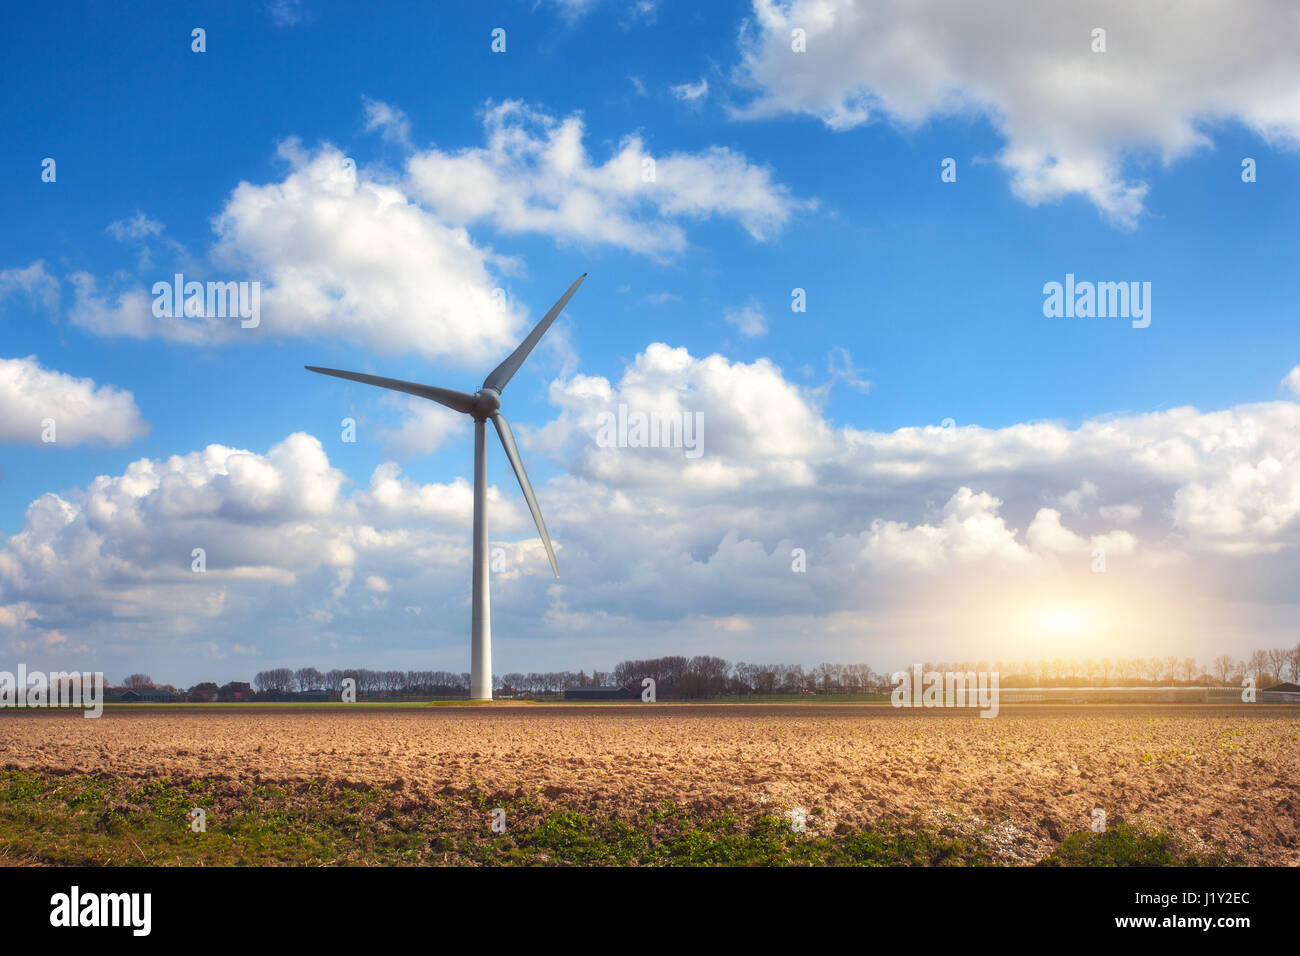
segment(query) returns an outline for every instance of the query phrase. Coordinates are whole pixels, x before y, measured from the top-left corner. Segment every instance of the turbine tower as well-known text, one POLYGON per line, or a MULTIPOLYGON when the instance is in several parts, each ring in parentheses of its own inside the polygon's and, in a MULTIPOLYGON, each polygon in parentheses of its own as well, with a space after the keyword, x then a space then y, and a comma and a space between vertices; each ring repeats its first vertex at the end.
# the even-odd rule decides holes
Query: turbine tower
POLYGON ((472 634, 470 699, 492 700, 492 684, 488 536, 486 506, 486 466, 485 429, 487 418, 492 420, 535 522, 556 577, 558 572, 554 551, 532 488, 517 449, 510 426, 500 411, 501 393, 587 276, 585 272, 569 288, 514 351, 487 377, 480 389, 473 394, 366 374, 309 366, 307 370, 415 395, 472 416, 474 420, 473 566, 472 571, 472 634))

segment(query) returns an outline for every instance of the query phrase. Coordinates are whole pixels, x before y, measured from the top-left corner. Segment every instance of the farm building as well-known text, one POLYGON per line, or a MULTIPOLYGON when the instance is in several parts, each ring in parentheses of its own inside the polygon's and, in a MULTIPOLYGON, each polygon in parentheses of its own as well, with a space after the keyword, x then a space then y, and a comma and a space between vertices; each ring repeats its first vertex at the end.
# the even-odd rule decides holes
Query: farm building
POLYGON ((628 688, 615 686, 573 686, 565 689, 564 696, 566 700, 626 700, 639 698, 639 693, 628 688))
POLYGON ((1282 682, 1263 689, 1266 696, 1264 700, 1274 702, 1300 703, 1300 686, 1293 682, 1282 682))

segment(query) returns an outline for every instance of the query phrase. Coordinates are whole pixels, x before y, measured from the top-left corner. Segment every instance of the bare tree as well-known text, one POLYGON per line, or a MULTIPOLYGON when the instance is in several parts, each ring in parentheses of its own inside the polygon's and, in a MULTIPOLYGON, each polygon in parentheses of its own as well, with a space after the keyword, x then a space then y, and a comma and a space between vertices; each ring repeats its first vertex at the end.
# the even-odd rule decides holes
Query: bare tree
POLYGON ((1269 662, 1267 653, 1261 650, 1256 650, 1251 656, 1245 666, 1245 674, 1256 679, 1258 681, 1260 677, 1265 675, 1269 666, 1269 662))
POLYGON ((1289 649, 1283 648, 1276 648, 1266 652, 1269 672, 1280 680, 1288 665, 1290 654, 1289 649))
POLYGON ((127 676, 123 682, 123 686, 129 689, 136 690, 151 689, 155 688, 155 684, 153 680, 149 675, 137 673, 127 676))
POLYGON ((1213 663, 1213 672, 1219 683, 1226 683, 1233 669, 1236 662, 1231 655, 1221 655, 1216 657, 1213 663))

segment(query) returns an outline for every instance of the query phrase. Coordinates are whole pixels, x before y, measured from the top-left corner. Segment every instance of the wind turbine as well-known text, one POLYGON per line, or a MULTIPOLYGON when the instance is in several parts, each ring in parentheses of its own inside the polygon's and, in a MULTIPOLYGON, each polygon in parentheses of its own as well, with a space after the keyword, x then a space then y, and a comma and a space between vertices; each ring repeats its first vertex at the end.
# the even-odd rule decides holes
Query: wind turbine
POLYGON ((475 424, 474 463, 472 606, 472 645, 470 699, 492 700, 491 646, 488 537, 486 503, 485 425, 488 418, 492 420, 536 524, 555 575, 559 576, 553 547, 509 425, 500 412, 501 393, 586 277, 586 272, 575 281, 513 352, 486 379, 475 394, 366 374, 309 366, 307 370, 415 395, 472 416, 475 424))

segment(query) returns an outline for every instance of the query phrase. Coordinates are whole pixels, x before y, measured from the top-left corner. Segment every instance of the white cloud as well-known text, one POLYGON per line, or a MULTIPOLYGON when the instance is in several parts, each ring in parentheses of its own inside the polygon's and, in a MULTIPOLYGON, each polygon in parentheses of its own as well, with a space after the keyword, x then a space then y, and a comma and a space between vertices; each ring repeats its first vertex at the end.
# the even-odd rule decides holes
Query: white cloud
POLYGON ((454 438, 461 438, 468 435, 468 417, 424 399, 387 393, 378 399, 382 404, 400 407, 402 411, 401 423, 397 428, 384 431, 383 437, 387 443, 385 452, 403 457, 431 454, 454 438))
MULTIPOLYGON (((618 3, 609 5, 617 6, 621 15, 618 23, 622 29, 627 29, 638 23, 654 23, 657 14, 658 0, 622 0, 618 3)), ((602 4, 604 0, 552 0, 562 17, 571 24, 581 19, 602 4)))
POLYGON ((163 223, 138 210, 131 217, 111 222, 106 230, 109 235, 119 242, 136 247, 139 251, 136 270, 141 273, 155 271, 153 255, 155 246, 160 245, 168 254, 176 272, 192 269, 193 261, 183 245, 166 235, 166 228, 163 223))
POLYGON ((67 277, 73 286, 74 300, 68 316, 73 323, 101 336, 143 339, 154 337, 185 344, 216 344, 230 341, 239 329, 239 320, 198 318, 158 318, 153 315, 154 298, 143 289, 136 287, 117 288, 112 292, 102 292, 97 278, 86 271, 78 271, 67 277))
POLYGON ((851 355, 847 349, 842 347, 834 347, 828 353, 828 371, 831 377, 830 384, 839 381, 858 391, 865 393, 870 390, 871 382, 861 377, 861 370, 855 367, 851 355))
POLYGON ((107 228, 107 232, 116 240, 125 242, 135 240, 141 240, 161 235, 165 227, 160 221, 153 219, 142 212, 138 210, 130 218, 113 221, 107 228))
POLYGON ((1085 479, 1078 487, 1059 497, 1060 504, 1071 512, 1080 513, 1085 503, 1097 497, 1098 489, 1096 485, 1085 479))
POLYGON ((933 571, 950 564, 970 564, 975 562, 1022 563, 1031 559, 1028 550, 1016 540, 1016 531, 1008 527, 998 512, 1003 502, 985 492, 976 493, 963 485, 944 505, 940 524, 909 524, 877 519, 864 537, 863 557, 878 567, 933 571))
POLYGON ((684 102, 691 103, 699 102, 707 95, 709 87, 707 78, 701 77, 696 84, 687 83, 671 86, 671 92, 674 97, 684 102))
MULTIPOLYGON (((379 611, 372 595, 401 594, 400 607, 434 604, 444 616, 456 613, 469 579, 458 572, 468 559, 472 491, 464 478, 447 485, 414 483, 390 463, 376 470, 369 485, 344 495, 344 476, 330 464, 318 439, 296 432, 262 454, 216 445, 163 460, 139 459, 117 476, 102 476, 71 494, 46 493, 29 505, 20 531, 0 545, 0 627, 30 643, 51 630, 87 639, 100 655, 112 652, 129 632, 129 647, 156 641, 165 654, 182 638, 201 650, 210 643, 224 648, 254 627, 261 639, 302 629, 345 630, 379 611), (206 571, 192 570, 195 548, 203 548, 206 571), (356 579, 371 596, 362 601, 350 589, 356 579)), ((535 536, 527 510, 492 486, 489 491, 494 540, 535 536)), ((550 568, 540 552, 521 563, 515 581, 549 580, 550 568)))
POLYGON ((45 309, 52 312, 58 307, 59 281, 47 271, 43 260, 37 260, 24 268, 11 268, 0 271, 0 302, 13 293, 20 292, 29 297, 30 300, 39 304, 45 309))
POLYGON ((768 330, 766 317, 758 304, 755 300, 751 300, 746 305, 739 307, 730 307, 724 310, 724 318, 726 322, 736 327, 745 338, 751 338, 765 335, 768 330))
MULTIPOLYGON (((517 344, 525 316, 510 303, 503 309, 493 268, 514 269, 516 264, 474 244, 464 229, 448 226, 413 202, 400 189, 356 168, 354 162, 328 143, 309 153, 291 138, 280 145, 279 155, 291 168, 284 181, 259 186, 244 182, 235 187, 214 223, 217 236, 209 264, 185 270, 186 281, 248 281, 260 283, 260 324, 244 329, 239 318, 156 316, 152 281, 172 283, 172 271, 152 277, 144 288, 115 278, 105 284, 84 270, 69 277, 75 291, 70 320, 96 334, 209 345, 269 336, 361 344, 385 354, 417 354, 433 360, 478 366, 501 357, 517 344)), ((123 237, 155 235, 151 220, 115 223, 123 237)))
POLYGON ((563 410, 559 419, 530 436, 530 445, 558 451, 562 447, 576 474, 611 485, 641 485, 661 482, 706 488, 737 487, 761 473, 795 485, 811 479, 807 459, 831 446, 831 432, 808 400, 782 377, 780 369, 764 358, 751 363, 731 362, 719 354, 697 359, 685 349, 654 342, 628 367, 615 387, 605 378, 579 375, 552 383, 550 399, 563 410), (620 404, 630 411, 683 422, 687 416, 700 423, 700 457, 688 458, 682 448, 600 447, 596 442, 602 414, 617 414, 620 404))
POLYGON ((386 141, 410 148, 410 119, 404 111, 381 101, 363 95, 362 100, 366 115, 366 131, 371 132, 378 130, 386 141))
POLYGON ((674 304, 679 304, 683 302, 682 296, 678 294, 665 291, 643 295, 637 302, 638 305, 651 305, 658 306, 674 304))
POLYGON ((1084 538, 1070 531, 1062 525, 1060 512, 1054 509, 1044 508, 1038 512, 1026 533, 1026 540, 1035 551, 1047 553, 1067 553, 1083 551, 1089 543, 1084 538))
POLYGON ((450 152, 434 149, 414 155, 407 165, 411 190, 448 222, 463 225, 486 221, 505 233, 538 232, 563 240, 613 245, 658 258, 668 258, 686 248, 686 237, 679 220, 716 217, 736 220, 755 240, 764 241, 778 233, 797 211, 811 204, 793 198, 786 187, 773 181, 771 170, 751 164, 744 156, 722 146, 700 152, 653 155, 636 133, 623 137, 616 152, 600 165, 593 163, 584 146, 585 126, 578 113, 559 119, 516 100, 487 105, 484 118, 487 145, 450 152))
POLYGON ((42 367, 33 355, 20 359, 0 359, 0 442, 43 444, 44 421, 52 418, 54 425, 54 447, 84 444, 122 445, 149 432, 131 392, 109 385, 98 385, 90 378, 79 378, 42 367))
POLYGON ((1283 380, 1282 385, 1294 395, 1300 396, 1300 365, 1296 365, 1283 380))
POLYGON ((743 615, 734 615, 723 618, 718 618, 713 621, 713 626, 718 630, 730 632, 744 632, 752 630, 752 624, 743 615))
POLYGON ((1141 517, 1142 507, 1138 505, 1128 504, 1100 506, 1097 511, 1101 517, 1107 521, 1117 524, 1129 524, 1141 517))
POLYGON ((1300 31, 1289 0, 1266 0, 1244 5, 1233 0, 1209 0, 1173 14, 1161 6, 1106 0, 1082 7, 1061 3, 1009 4, 993 0, 754 0, 754 17, 742 30, 740 79, 758 92, 741 114, 810 113, 838 131, 858 126, 875 114, 911 128, 935 117, 963 114, 986 116, 1006 141, 998 160, 1010 174, 1015 194, 1032 205, 1082 193, 1114 224, 1134 226, 1150 186, 1127 163, 1145 155, 1169 163, 1209 144, 1212 127, 1237 121, 1268 142, 1294 147, 1300 140, 1300 104, 1293 92, 1300 79, 1300 63, 1294 55, 1300 31), (1100 26, 1107 30, 1107 52, 1092 51, 1092 30, 1100 26), (806 30, 806 53, 792 52, 792 29, 806 30))
POLYGON ((283 182, 260 186, 241 182, 216 220, 218 260, 240 265, 263 283, 261 328, 266 334, 359 342, 387 354, 415 352, 429 358, 479 364, 502 355, 515 345, 522 317, 511 307, 502 310, 492 294, 497 285, 489 270, 491 254, 476 246, 462 229, 450 227, 409 200, 401 190, 370 178, 328 144, 309 155, 291 140, 279 149, 293 169, 283 182))
MULTIPOLYGON (((407 180, 396 184, 381 170, 365 170, 329 143, 307 151, 295 138, 281 142, 277 154, 289 166, 284 180, 260 185, 241 181, 213 221, 216 239, 205 261, 193 261, 157 221, 140 212, 109 225, 109 234, 140 246, 139 282, 119 273, 106 279, 81 270, 69 275, 74 295, 69 320, 98 335, 212 345, 270 337, 353 343, 387 354, 416 354, 429 359, 476 367, 500 358, 518 343, 527 315, 507 297, 503 309, 497 273, 518 272, 520 264, 473 241, 465 226, 484 221, 506 232, 541 232, 557 239, 612 244, 666 260, 687 247, 683 222, 717 217, 735 220, 758 241, 773 237, 798 210, 812 207, 772 180, 772 172, 723 147, 651 157, 634 134, 602 165, 592 164, 582 144, 585 130, 578 114, 559 120, 512 100, 486 109, 487 146, 447 153, 434 149, 410 157, 407 180), (182 264, 186 282, 257 282, 261 321, 246 328, 238 318, 156 316, 155 283, 170 283, 182 264), (176 268, 153 270, 149 245, 157 239, 174 255, 176 268), (642 180, 643 168, 655 172, 649 183, 642 180)), ((39 263, 0 273, 0 296, 21 289, 56 304, 58 284, 39 263)), ((409 142, 409 121, 398 108, 366 98, 367 126, 404 145, 409 142)), ((558 328, 547 345, 566 369, 573 366, 574 354, 558 328)))
MULTIPOLYGON (((832 425, 771 361, 736 362, 655 343, 614 378, 576 374, 554 381, 549 395, 559 414, 544 427, 517 430, 536 481, 543 453, 562 463, 562 470, 536 488, 558 552, 562 578, 555 582, 515 485, 488 489, 492 544, 506 559, 493 579, 499 667, 557 666, 567 654, 621 656, 702 649, 738 660, 788 652, 790 636, 799 634, 808 655, 893 666, 919 645, 936 654, 1036 656, 1034 616, 1084 604, 1103 627, 1089 653, 1240 653, 1235 626, 1247 615, 1252 642, 1291 633, 1300 533, 1300 404, 1281 400, 1210 412, 1188 408, 1087 421, 1074 428, 1043 421, 998 428, 926 426, 880 432, 832 425), (621 404, 643 412, 704 414, 702 457, 689 460, 677 449, 601 448, 595 443, 596 416, 621 404), (807 572, 790 570, 795 548, 807 552, 807 572), (1106 551, 1106 574, 1093 574, 1094 551, 1106 551)), ((122 643, 119 622, 131 621, 130 640, 173 649, 255 632, 265 656, 330 666, 328 647, 355 648, 357 634, 383 634, 366 659, 396 665, 426 651, 459 671, 465 655, 472 487, 464 474, 445 483, 417 481, 387 462, 351 491, 317 439, 297 433, 263 453, 214 446, 165 460, 143 459, 80 490, 41 496, 29 506, 21 531, 0 545, 0 630, 35 647, 49 630, 110 656, 122 643), (207 572, 189 570, 194 547, 206 549, 207 572)))

